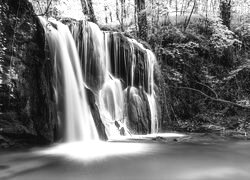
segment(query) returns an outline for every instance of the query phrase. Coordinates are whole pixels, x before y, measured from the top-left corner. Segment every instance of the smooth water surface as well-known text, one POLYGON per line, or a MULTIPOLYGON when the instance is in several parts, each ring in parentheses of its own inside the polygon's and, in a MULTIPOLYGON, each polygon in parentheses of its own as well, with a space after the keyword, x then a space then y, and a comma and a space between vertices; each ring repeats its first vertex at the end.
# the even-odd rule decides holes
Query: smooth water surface
POLYGON ((137 141, 110 142, 99 144, 92 143, 88 144, 75 144, 59 146, 56 148, 41 150, 37 150, 30 153, 22 154, 18 162, 24 165, 30 162, 30 171, 24 171, 6 179, 15 180, 81 180, 85 179, 90 180, 116 180, 129 179, 134 180, 138 179, 147 180, 160 180, 164 179, 175 180, 250 180, 250 142, 244 141, 235 141, 196 143, 180 143, 173 141, 166 142, 164 140, 160 142, 153 139, 147 139, 137 141), (32 164, 39 165, 39 161, 45 163, 34 170, 32 164))

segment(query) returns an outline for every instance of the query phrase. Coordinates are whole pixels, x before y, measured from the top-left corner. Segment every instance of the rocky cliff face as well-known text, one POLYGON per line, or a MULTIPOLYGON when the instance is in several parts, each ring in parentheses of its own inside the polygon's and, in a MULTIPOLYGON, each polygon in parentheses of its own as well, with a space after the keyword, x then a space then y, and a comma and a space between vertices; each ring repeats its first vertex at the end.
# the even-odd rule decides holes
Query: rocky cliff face
POLYGON ((0 6, 0 85, 0 145, 2 141, 5 147, 15 144, 12 140, 35 143, 41 142, 46 143, 52 142, 55 138, 54 133, 55 129, 55 120, 56 112, 52 84, 52 71, 53 73, 52 63, 45 55, 45 42, 43 29, 39 24, 38 18, 34 14, 31 4, 26 0, 19 1, 11 0, 2 0, 0 6))

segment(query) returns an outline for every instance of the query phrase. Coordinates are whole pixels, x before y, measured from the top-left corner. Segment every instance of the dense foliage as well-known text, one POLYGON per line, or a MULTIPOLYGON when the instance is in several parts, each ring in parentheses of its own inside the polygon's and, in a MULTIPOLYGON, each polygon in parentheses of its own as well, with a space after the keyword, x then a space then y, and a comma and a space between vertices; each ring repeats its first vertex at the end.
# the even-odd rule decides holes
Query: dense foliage
POLYGON ((164 78, 169 87, 170 91, 172 116, 175 120, 173 126, 186 131, 223 130, 227 130, 232 129, 240 133, 244 133, 249 130, 249 82, 250 78, 249 69, 249 55, 246 50, 248 49, 248 32, 240 30, 236 32, 230 31, 227 26, 223 25, 221 18, 205 18, 201 16, 190 22, 189 27, 186 31, 182 31, 182 24, 172 25, 171 23, 161 26, 157 34, 153 33, 150 36, 150 41, 158 56, 164 78))

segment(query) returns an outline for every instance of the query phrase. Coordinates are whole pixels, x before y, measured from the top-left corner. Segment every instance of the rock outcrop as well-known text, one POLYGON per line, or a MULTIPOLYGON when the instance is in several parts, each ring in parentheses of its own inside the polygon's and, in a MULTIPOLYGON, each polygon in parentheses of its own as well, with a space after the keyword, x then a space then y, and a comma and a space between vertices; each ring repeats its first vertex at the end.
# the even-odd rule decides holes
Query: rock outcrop
POLYGON ((45 41, 43 29, 40 25, 38 19, 33 11, 32 5, 26 0, 19 1, 11 0, 2 0, 0 7, 0 44, 1 48, 0 55, 0 100, 0 135, 1 135, 7 138, 20 139, 24 139, 25 142, 40 143, 48 143, 55 140, 56 123, 55 120, 56 113, 52 83, 52 73, 53 75, 52 63, 45 55, 45 41))

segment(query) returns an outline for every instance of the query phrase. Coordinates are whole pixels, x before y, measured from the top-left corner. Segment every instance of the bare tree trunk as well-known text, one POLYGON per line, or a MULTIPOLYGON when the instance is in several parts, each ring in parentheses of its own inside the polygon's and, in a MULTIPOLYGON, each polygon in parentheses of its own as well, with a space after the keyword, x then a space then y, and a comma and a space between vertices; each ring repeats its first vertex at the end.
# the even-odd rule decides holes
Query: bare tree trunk
POLYGON ((96 17, 95 16, 93 7, 92 2, 92 0, 81 0, 82 7, 83 11, 84 14, 88 16, 89 19, 88 20, 92 22, 97 23, 96 17))
POLYGON ((206 0, 206 6, 205 10, 206 14, 205 23, 205 30, 207 33, 208 25, 208 0, 206 0))
POLYGON ((181 10, 180 11, 180 15, 182 15, 184 10, 184 1, 186 0, 183 0, 182 3, 181 10))
POLYGON ((107 10, 107 6, 105 4, 104 8, 105 14, 105 19, 106 25, 108 22, 108 17, 107 12, 108 14, 107 10))
POLYGON ((88 6, 86 0, 80 0, 81 2, 82 7, 82 11, 84 15, 87 15, 89 11, 88 6))
POLYGON ((177 26, 178 18, 178 0, 176 0, 176 24, 177 26))
POLYGON ((120 0, 121 4, 121 31, 124 31, 124 18, 125 12, 124 14, 125 10, 125 0, 120 0))
POLYGON ((231 18, 231 0, 220 0, 220 14, 224 25, 226 25, 230 30, 231 18))
POLYGON ((140 39, 145 40, 143 41, 147 41, 147 18, 145 8, 145 0, 135 0, 135 4, 137 8, 138 22, 139 32, 138 34, 140 39))
POLYGON ((113 22, 112 14, 111 9, 109 13, 110 19, 110 21, 113 22))
POLYGON ((184 30, 185 32, 189 24, 193 13, 196 6, 197 1, 195 0, 194 0, 194 4, 189 16, 188 20, 186 21, 188 22, 185 22, 184 26, 184 30))
POLYGON ((119 5, 118 0, 116 0, 116 17, 120 24, 121 24, 121 21, 119 15, 119 5))
POLYGON ((134 9, 134 19, 135 23, 134 21, 135 25, 135 29, 137 32, 138 28, 137 17, 137 5, 135 2, 134 9))

